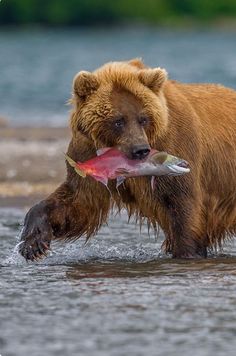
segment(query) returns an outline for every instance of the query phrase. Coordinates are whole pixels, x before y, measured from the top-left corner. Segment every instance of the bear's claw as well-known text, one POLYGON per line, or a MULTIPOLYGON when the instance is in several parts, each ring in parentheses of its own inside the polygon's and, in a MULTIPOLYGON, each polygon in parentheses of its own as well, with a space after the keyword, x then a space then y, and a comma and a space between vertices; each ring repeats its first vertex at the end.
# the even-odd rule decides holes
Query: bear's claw
POLYGON ((20 245, 19 248, 19 252, 27 261, 31 261, 40 260, 44 257, 46 257, 50 248, 50 242, 46 243, 43 241, 37 240, 37 238, 33 239, 28 239, 23 241, 20 245))

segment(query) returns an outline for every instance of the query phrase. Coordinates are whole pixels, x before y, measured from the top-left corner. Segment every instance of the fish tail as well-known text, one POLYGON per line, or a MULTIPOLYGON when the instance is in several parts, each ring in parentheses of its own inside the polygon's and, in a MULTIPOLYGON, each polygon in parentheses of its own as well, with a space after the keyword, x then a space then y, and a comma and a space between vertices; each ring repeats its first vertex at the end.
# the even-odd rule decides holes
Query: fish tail
POLYGON ((65 158, 66 160, 69 164, 71 166, 75 169, 76 173, 80 175, 80 176, 84 178, 86 177, 86 173, 79 167, 78 163, 77 163, 71 158, 66 154, 65 153, 65 158))
POLYGON ((74 167, 75 169, 76 165, 76 162, 66 154, 64 154, 65 156, 66 161, 70 164, 70 166, 74 167))

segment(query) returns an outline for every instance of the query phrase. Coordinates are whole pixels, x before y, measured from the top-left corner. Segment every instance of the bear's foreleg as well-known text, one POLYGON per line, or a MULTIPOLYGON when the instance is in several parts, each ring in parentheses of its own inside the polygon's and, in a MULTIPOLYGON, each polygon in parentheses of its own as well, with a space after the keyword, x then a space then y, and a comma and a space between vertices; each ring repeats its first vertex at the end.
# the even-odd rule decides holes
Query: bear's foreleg
POLYGON ((166 239, 163 245, 164 252, 171 253, 174 258, 190 258, 207 257, 207 247, 209 243, 206 232, 206 224, 201 201, 201 197, 199 189, 187 179, 183 177, 176 178, 167 177, 159 179, 157 186, 156 197, 161 207, 161 212, 158 222, 164 231, 166 239))
POLYGON ((87 238, 96 233, 102 224, 106 221, 110 206, 110 199, 109 192, 100 184, 87 181, 87 188, 81 186, 84 182, 80 186, 77 192, 73 192, 68 184, 64 183, 53 193, 46 199, 40 202, 31 208, 25 217, 23 229, 21 235, 21 243, 19 247, 19 251, 26 260, 35 260, 44 256, 50 248, 51 241, 56 239, 61 240, 74 240, 85 234, 87 238), (87 190, 90 194, 86 192, 87 190))
POLYGON ((163 248, 165 252, 171 253, 173 258, 198 258, 207 257, 207 246, 206 235, 203 228, 202 224, 201 213, 198 208, 198 205, 196 205, 192 202, 186 202, 186 200, 183 202, 169 201, 168 206, 166 209, 166 214, 168 222, 168 226, 165 230, 166 239, 163 245, 163 248))
POLYGON ((169 250, 172 254, 173 258, 198 258, 207 257, 207 238, 202 228, 202 222, 200 214, 198 210, 198 206, 195 206, 188 201, 188 204, 181 202, 175 202, 170 203, 168 209, 167 214, 169 222, 169 231, 166 245, 169 250))
MULTIPOLYGON (((67 165, 67 180, 53 193, 47 198, 31 208, 25 217, 23 229, 21 235, 21 243, 19 247, 19 251, 26 260, 34 260, 43 257, 50 248, 51 241, 56 239, 61 240, 74 240, 83 235, 88 238, 97 232, 101 225, 105 223, 110 209, 110 194, 106 188, 100 183, 89 177, 81 178, 70 165, 67 165)), ((87 141, 80 136, 78 140, 73 139, 69 146, 68 155, 75 160, 85 160, 96 154, 88 145, 87 141)))

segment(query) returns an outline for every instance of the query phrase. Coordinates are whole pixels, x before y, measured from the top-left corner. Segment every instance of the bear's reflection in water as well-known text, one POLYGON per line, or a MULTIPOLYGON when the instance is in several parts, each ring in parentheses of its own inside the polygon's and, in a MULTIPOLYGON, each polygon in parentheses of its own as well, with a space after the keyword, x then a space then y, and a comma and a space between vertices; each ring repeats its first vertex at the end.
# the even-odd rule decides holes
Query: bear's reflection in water
POLYGON ((156 276, 157 277, 162 277, 166 276, 192 278, 193 273, 200 273, 201 271, 204 273, 223 274, 228 273, 236 276, 235 264, 236 266, 236 258, 229 255, 223 255, 216 257, 216 256, 209 258, 206 260, 173 260, 167 258, 149 262, 141 263, 114 262, 94 262, 87 264, 76 264, 71 267, 65 275, 70 279, 78 280, 86 278, 90 279, 109 278, 143 278, 156 276))

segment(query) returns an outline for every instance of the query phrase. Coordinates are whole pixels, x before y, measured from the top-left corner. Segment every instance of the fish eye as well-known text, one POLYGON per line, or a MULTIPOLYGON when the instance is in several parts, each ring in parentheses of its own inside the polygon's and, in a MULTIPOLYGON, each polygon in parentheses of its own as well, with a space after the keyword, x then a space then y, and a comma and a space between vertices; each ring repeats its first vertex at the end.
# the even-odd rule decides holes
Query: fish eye
POLYGON ((123 127, 125 123, 124 122, 124 118, 119 118, 121 119, 117 119, 114 124, 117 129, 118 127, 118 129, 123 127))
POLYGON ((148 119, 147 117, 143 116, 139 118, 138 121, 141 126, 146 126, 147 125, 149 120, 148 119))

